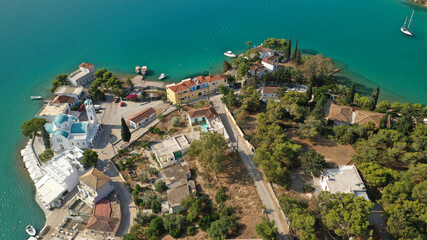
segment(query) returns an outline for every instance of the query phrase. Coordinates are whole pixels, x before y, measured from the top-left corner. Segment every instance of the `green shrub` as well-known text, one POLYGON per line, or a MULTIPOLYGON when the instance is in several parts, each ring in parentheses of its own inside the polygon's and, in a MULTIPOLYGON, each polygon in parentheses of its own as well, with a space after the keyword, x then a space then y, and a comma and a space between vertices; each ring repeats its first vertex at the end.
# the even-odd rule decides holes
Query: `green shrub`
POLYGON ((194 236, 196 233, 196 229, 197 231, 196 227, 192 226, 190 226, 188 227, 186 232, 188 236, 194 236))

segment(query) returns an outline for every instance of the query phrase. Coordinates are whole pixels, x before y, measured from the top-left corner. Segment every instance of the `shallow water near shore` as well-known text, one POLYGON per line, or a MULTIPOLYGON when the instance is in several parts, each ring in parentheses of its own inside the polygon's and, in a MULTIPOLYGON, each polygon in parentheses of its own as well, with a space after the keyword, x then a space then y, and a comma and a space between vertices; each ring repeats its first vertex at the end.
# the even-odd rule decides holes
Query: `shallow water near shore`
POLYGON ((177 81, 192 75, 218 72, 224 59, 223 52, 230 50, 239 53, 246 49, 244 42, 249 40, 258 45, 267 37, 287 38, 291 35, 293 44, 299 38, 299 47, 310 53, 317 52, 333 58, 343 70, 340 74, 345 82, 354 81, 362 92, 369 94, 376 85, 381 87, 380 97, 393 100, 427 103, 425 95, 427 88, 427 10, 416 8, 413 26, 415 38, 409 38, 400 33, 399 29, 414 7, 399 0, 354 1, 332 0, 323 1, 277 0, 264 1, 254 0, 224 0, 212 1, 204 0, 164 1, 130 0, 121 1, 105 0, 84 1, 80 0, 63 1, 43 0, 34 1, 26 0, 12 1, 0 0, 0 114, 1 118, 0 137, 1 151, 0 156, 2 179, 0 183, 0 239, 26 239, 25 226, 31 223, 39 229, 44 225, 44 215, 33 200, 35 190, 17 153, 17 146, 24 143, 20 133, 20 124, 35 115, 42 102, 29 100, 30 95, 47 96, 50 82, 57 74, 73 72, 79 63, 86 61, 119 73, 132 73, 136 65, 147 65, 153 72, 147 79, 157 79, 161 73, 166 73, 169 81, 177 81))

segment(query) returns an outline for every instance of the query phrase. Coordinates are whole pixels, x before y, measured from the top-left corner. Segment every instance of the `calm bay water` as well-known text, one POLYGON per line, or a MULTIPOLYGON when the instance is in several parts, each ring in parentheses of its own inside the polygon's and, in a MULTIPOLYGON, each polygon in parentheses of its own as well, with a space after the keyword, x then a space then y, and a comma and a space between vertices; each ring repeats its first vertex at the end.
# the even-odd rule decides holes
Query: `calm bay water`
POLYGON ((374 86, 381 86, 381 98, 427 103, 425 92, 427 88, 427 11, 416 7, 413 31, 417 37, 409 38, 401 34, 399 30, 406 16, 410 14, 414 7, 398 0, 355 1, 337 0, 314 1, 286 0, 261 1, 257 0, 186 0, 182 1, 170 0, 158 1, 138 0, 98 0, 86 1, 20 0, 12 1, 0 0, 0 114, 1 118, 0 137, 1 150, 0 157, 2 179, 0 183, 0 239, 26 239, 24 228, 27 224, 33 224, 40 229, 44 223, 43 213, 33 200, 34 188, 16 151, 19 144, 23 144, 23 139, 20 135, 20 123, 35 115, 41 103, 28 100, 30 95, 47 95, 50 82, 58 73, 71 73, 83 60, 120 73, 131 73, 136 65, 147 65, 153 72, 153 80, 163 72, 169 76, 168 81, 178 81, 189 75, 218 71, 221 67, 221 61, 226 50, 245 51, 244 42, 249 40, 258 45, 267 37, 287 38, 291 36, 294 44, 298 37, 300 47, 311 53, 319 52, 334 59, 344 70, 341 74, 344 79, 356 82, 359 90, 370 92, 374 86))

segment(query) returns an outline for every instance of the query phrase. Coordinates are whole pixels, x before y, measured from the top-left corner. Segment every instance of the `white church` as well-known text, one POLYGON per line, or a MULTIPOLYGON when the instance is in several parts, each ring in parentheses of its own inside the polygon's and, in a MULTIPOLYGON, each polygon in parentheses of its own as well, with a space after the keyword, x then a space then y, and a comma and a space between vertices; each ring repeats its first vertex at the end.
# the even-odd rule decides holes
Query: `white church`
POLYGON ((61 152, 75 146, 83 149, 88 148, 92 148, 96 140, 100 127, 92 101, 89 99, 84 102, 86 112, 88 117, 88 121, 81 122, 75 117, 71 115, 61 114, 55 117, 53 123, 49 123, 45 124, 45 128, 50 135, 50 139, 52 148, 55 152, 61 152))

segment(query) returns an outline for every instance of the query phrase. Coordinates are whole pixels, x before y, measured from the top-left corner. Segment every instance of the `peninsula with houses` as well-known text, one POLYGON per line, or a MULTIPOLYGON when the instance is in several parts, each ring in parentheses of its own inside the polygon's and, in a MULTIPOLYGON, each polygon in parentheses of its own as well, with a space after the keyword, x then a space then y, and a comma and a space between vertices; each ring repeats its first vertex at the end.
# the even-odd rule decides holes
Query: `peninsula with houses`
POLYGON ((140 74, 123 80, 104 68, 96 70, 94 64, 82 63, 74 73, 58 75, 52 82, 53 99, 46 101, 35 117, 23 123, 22 134, 30 139, 20 154, 36 189, 35 199, 47 216, 45 227, 37 230, 37 239, 225 239, 420 239, 427 234, 422 225, 427 223, 418 209, 427 209, 425 190, 427 179, 424 173, 427 168, 427 107, 417 104, 379 101, 380 88, 374 89, 371 96, 359 95, 355 86, 340 85, 333 75, 337 71, 332 60, 321 55, 309 56, 302 55, 297 41, 293 48, 291 39, 268 38, 258 47, 247 41, 248 50, 235 58, 223 61, 223 72, 217 75, 197 76, 172 84, 144 81, 140 74))

